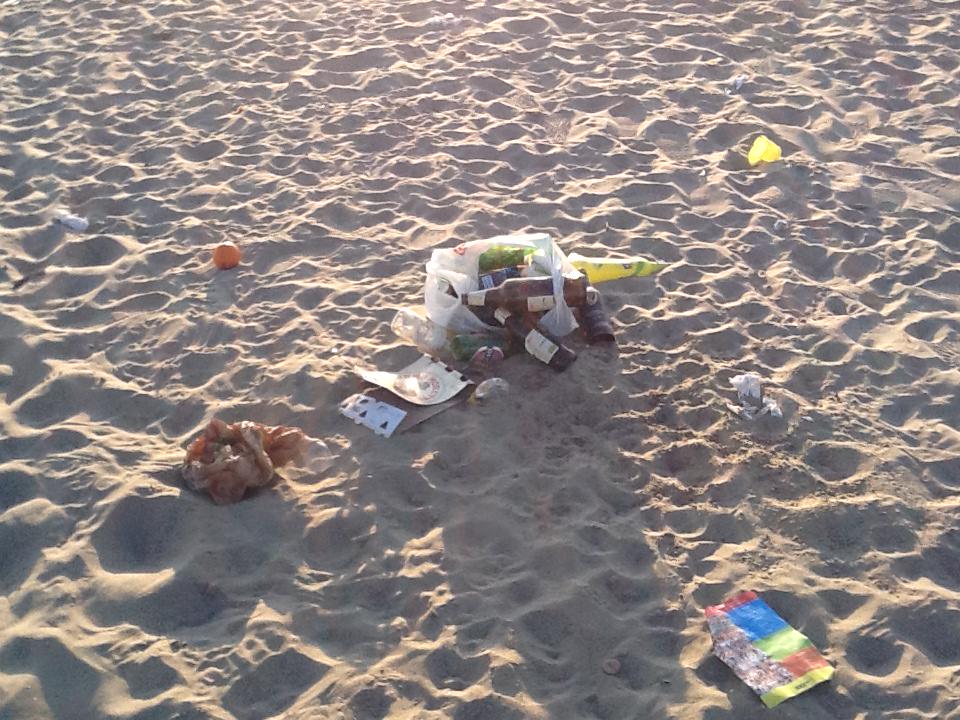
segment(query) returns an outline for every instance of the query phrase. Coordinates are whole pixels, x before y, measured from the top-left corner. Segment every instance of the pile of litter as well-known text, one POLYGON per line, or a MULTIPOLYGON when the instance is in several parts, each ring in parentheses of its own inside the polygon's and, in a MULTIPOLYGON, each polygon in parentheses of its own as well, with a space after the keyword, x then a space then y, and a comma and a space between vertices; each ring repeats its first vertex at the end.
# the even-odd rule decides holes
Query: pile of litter
POLYGON ((392 331, 425 354, 418 361, 396 373, 358 371, 359 376, 375 387, 349 397, 341 404, 340 413, 385 437, 403 431, 467 397, 474 382, 483 380, 473 397, 481 401, 506 394, 510 384, 491 376, 507 357, 523 352, 561 373, 572 365, 578 355, 562 340, 580 327, 588 343, 615 343, 614 332, 595 284, 633 276, 650 276, 666 266, 638 258, 618 259, 592 259, 574 253, 567 257, 549 235, 540 233, 496 237, 435 250, 426 266, 425 313, 402 307, 391 322, 392 331), (463 374, 451 368, 459 363, 463 374))
MULTIPOLYGON (((425 315, 411 308, 401 308, 390 324, 396 334, 424 353, 419 359, 397 371, 358 368, 357 374, 367 387, 340 402, 339 413, 385 438, 404 431, 466 399, 477 382, 474 398, 485 403, 510 392, 509 382, 493 374, 506 357, 524 352, 557 371, 567 370, 578 356, 562 340, 581 326, 588 343, 613 343, 616 339, 595 284, 628 277, 653 275, 666 265, 639 259, 593 259, 574 254, 567 257, 549 236, 541 233, 498 237, 435 250, 426 266, 425 315)), ((289 464, 304 466, 315 473, 327 468, 332 458, 326 445, 293 427, 271 427, 246 421, 230 425, 214 418, 189 447, 180 472, 192 489, 207 493, 219 505, 241 500, 248 490, 271 485, 277 469, 289 464)), ((214 250, 213 261, 221 270, 237 266, 242 255, 234 243, 222 243, 214 250)))

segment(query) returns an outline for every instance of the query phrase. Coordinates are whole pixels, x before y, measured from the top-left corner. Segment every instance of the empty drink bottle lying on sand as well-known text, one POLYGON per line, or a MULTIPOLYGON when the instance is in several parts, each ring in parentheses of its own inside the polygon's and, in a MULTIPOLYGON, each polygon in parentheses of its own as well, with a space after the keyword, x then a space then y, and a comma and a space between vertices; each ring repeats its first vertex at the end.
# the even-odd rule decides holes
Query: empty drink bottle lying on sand
POLYGON ((614 331, 607 315, 602 299, 599 295, 596 303, 580 307, 580 318, 582 328, 587 339, 591 344, 611 342, 615 341, 614 331))
POLYGON ((434 354, 444 349, 447 345, 448 335, 447 329, 420 315, 410 308, 404 308, 398 311, 391 323, 391 328, 397 336, 413 345, 422 352, 428 354, 434 354))
POLYGON ((537 359, 558 371, 562 371, 568 368, 576 359, 576 354, 571 350, 563 345, 560 340, 537 325, 536 316, 531 314, 514 314, 501 307, 494 311, 495 316, 513 336, 523 340, 525 349, 537 359))
POLYGON ((465 333, 453 335, 440 325, 420 315, 410 308, 402 308, 396 315, 391 323, 391 327, 397 336, 414 346, 423 353, 435 356, 449 353, 454 359, 463 361, 470 360, 480 348, 499 348, 505 356, 511 349, 510 337, 501 331, 495 332, 493 327, 490 333, 465 333))

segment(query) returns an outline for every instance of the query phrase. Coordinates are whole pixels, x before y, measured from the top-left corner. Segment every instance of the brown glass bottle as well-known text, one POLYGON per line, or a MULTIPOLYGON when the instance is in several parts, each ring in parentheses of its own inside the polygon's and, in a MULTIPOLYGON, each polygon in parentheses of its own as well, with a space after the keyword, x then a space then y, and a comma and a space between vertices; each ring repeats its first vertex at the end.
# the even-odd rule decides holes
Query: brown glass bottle
MULTIPOLYGON (((473 291, 462 295, 461 300, 464 305, 476 307, 503 308, 512 313, 533 312, 542 312, 552 309, 555 305, 552 278, 546 277, 536 278, 514 278, 503 281, 499 286, 484 290, 473 291)), ((563 277, 563 292, 566 303, 571 307, 581 307, 595 302, 598 295, 596 290, 589 286, 585 275, 575 278, 563 277)))
POLYGON ((582 327, 588 341, 592 344, 598 343, 615 342, 615 337, 613 329, 605 310, 602 298, 598 293, 597 302, 580 308, 580 318, 582 327))
POLYGON ((535 315, 512 313, 502 307, 494 311, 497 319, 501 322, 511 335, 523 340, 524 346, 529 353, 555 370, 561 372, 569 367, 577 358, 576 353, 566 347, 556 337, 539 327, 535 315))

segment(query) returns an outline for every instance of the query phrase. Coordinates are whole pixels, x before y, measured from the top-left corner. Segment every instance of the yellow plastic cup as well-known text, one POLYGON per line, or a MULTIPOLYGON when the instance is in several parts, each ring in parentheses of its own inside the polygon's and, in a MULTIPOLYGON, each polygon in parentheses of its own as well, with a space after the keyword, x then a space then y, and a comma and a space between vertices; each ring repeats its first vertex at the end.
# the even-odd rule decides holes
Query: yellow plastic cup
POLYGON ((765 136, 761 135, 755 139, 747 157, 750 166, 754 166, 761 162, 773 162, 780 159, 782 152, 780 147, 774 142, 765 136))

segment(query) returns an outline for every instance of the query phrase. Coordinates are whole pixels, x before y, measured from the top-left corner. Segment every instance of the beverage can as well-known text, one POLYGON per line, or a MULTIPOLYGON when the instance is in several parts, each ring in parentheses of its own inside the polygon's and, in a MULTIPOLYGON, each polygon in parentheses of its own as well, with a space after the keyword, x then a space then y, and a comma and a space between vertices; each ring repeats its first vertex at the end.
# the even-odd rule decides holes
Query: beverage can
POLYGON ((498 286, 508 279, 521 277, 521 268, 517 266, 499 269, 488 273, 481 274, 478 279, 479 283, 481 289, 489 289, 498 286))
POLYGON ((485 346, 478 349, 473 355, 469 363, 469 369, 485 373, 490 371, 501 363, 505 357, 503 350, 499 347, 493 346, 485 346))

